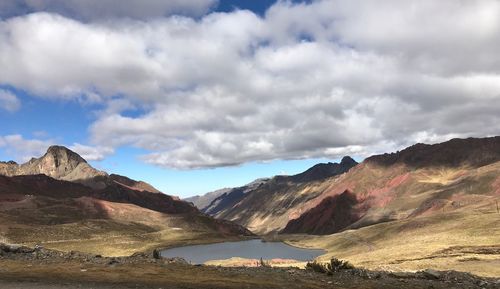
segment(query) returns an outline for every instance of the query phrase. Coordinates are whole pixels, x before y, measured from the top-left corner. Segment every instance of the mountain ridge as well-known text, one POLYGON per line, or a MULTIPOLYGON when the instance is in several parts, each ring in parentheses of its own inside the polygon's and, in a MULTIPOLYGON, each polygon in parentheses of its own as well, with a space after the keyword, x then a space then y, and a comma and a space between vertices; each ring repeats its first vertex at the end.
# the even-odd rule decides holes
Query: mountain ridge
POLYGON ((221 219, 226 219, 234 221, 242 225, 259 234, 282 230, 289 218, 279 212, 287 211, 303 202, 315 197, 318 191, 314 190, 309 190, 298 195, 290 194, 294 187, 303 188, 310 183, 320 183, 325 179, 338 177, 356 166, 357 162, 350 157, 346 156, 338 163, 321 163, 314 166, 301 173, 289 176, 276 176, 270 179, 264 181, 255 186, 246 186, 235 188, 221 195, 213 200, 212 204, 202 209, 205 213, 221 219), (260 212, 263 214, 255 222, 252 220, 254 212, 260 212), (278 203, 274 203, 274 198, 278 200, 278 203), (267 211, 261 209, 267 207, 267 211))
POLYGON ((42 244, 48 247, 73 250, 76 246, 86 252, 113 255, 129 254, 152 247, 170 246, 174 244, 181 244, 186 241, 195 242, 219 241, 229 239, 238 239, 254 235, 242 226, 229 221, 215 219, 200 212, 196 207, 175 197, 164 194, 145 182, 133 180, 127 177, 103 172, 95 169, 76 153, 62 146, 51 146, 41 158, 34 158, 23 164, 12 162, 0 162, 0 236, 18 243, 35 245, 42 244))

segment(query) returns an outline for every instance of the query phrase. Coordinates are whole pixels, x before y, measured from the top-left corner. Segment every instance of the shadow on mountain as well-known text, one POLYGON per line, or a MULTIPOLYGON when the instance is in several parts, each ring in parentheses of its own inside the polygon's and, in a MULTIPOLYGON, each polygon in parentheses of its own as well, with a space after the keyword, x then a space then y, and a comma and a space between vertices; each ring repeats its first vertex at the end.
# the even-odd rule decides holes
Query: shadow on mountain
POLYGON ((410 167, 416 168, 431 167, 457 167, 463 165, 469 165, 473 167, 480 167, 500 160, 500 136, 495 137, 483 138, 452 139, 446 142, 431 145, 419 143, 398 152, 372 156, 366 159, 365 162, 381 166, 388 167, 397 164, 404 164, 410 167))
POLYGON ((346 228, 357 221, 361 218, 360 213, 356 205, 358 205, 358 201, 355 194, 347 190, 342 193, 343 194, 328 197, 324 199, 315 207, 309 210, 296 219, 290 220, 282 232, 291 234, 296 233, 303 233, 321 235, 336 233, 346 228))

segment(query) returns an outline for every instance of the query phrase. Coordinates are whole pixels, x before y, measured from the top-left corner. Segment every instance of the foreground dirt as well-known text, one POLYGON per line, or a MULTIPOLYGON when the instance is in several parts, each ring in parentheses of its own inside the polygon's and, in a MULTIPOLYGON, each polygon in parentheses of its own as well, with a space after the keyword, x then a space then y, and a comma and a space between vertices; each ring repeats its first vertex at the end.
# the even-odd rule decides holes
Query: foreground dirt
MULTIPOLYGON (((122 285, 109 285, 93 283, 88 283, 84 284, 78 283, 79 284, 73 283, 53 283, 45 281, 6 281, 0 280, 0 288, 17 289, 83 289, 87 288, 92 289, 112 289, 127 288, 122 285)), ((133 286, 128 288, 134 288, 133 286)))
POLYGON ((346 270, 329 275, 295 268, 279 268, 259 267, 255 268, 237 267, 194 266, 178 260, 155 258, 155 254, 137 254, 131 257, 111 258, 74 252, 66 253, 42 249, 32 249, 24 247, 4 247, 0 251, 0 288, 26 289, 37 288, 57 289, 62 288, 92 288, 96 289, 119 288, 264 288, 348 288, 353 289, 390 288, 500 288, 500 280, 491 278, 481 278, 465 273, 451 271, 443 272, 434 271, 413 273, 397 273, 369 271, 358 269, 346 270))

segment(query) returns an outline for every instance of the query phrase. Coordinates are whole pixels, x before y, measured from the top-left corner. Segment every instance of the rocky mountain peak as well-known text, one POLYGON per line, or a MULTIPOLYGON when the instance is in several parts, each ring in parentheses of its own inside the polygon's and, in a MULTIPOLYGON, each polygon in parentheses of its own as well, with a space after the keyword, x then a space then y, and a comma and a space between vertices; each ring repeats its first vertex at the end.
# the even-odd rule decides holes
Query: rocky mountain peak
POLYGON ((79 182, 94 188, 99 188, 104 186, 101 180, 96 180, 96 178, 108 176, 107 174, 92 167, 77 153, 63 146, 54 145, 49 147, 44 155, 39 158, 33 158, 29 161, 23 164, 11 163, 4 163, 0 164, 0 175, 11 176, 30 175, 43 174, 56 179, 61 180, 72 181, 79 182))
POLYGON ((358 163, 356 161, 349 156, 344 156, 341 161, 340 164, 340 165, 345 166, 354 166, 358 163))
POLYGON ((341 163, 334 163, 330 162, 317 164, 302 173, 289 177, 293 182, 307 182, 324 179, 330 177, 345 173, 358 164, 355 160, 348 156, 342 158, 341 163))
POLYGON ((62 166, 66 166, 75 167, 81 163, 87 163, 85 159, 83 159, 80 155, 73 151, 63 146, 54 145, 49 147, 46 153, 41 159, 48 159, 53 160, 54 167, 62 166))

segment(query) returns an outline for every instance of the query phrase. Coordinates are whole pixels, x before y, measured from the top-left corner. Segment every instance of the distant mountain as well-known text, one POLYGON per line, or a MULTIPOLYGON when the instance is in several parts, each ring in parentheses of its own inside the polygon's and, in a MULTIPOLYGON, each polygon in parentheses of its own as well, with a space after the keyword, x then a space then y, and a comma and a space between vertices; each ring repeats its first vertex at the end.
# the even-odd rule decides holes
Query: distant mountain
POLYGON ((225 188, 210 192, 203 195, 199 195, 183 199, 184 201, 192 203, 195 206, 199 209, 203 211, 203 208, 207 207, 213 200, 226 193, 232 190, 232 188, 225 188))
POLYGON ((474 209, 483 206, 490 207, 500 195, 500 137, 455 139, 437 144, 416 144, 398 152, 373 156, 358 164, 349 157, 345 157, 340 164, 319 164, 298 175, 292 176, 277 176, 242 195, 237 189, 233 194, 226 192, 216 199, 218 203, 205 211, 215 217, 234 221, 259 234, 274 232, 290 233, 329 234, 348 229, 353 229, 384 222, 437 214, 443 211, 452 210, 474 209))
POLYGON ((309 169, 302 173, 289 177, 288 176, 288 180, 298 183, 310 182, 325 179, 334 176, 342 174, 346 172, 350 169, 358 164, 355 160, 348 156, 342 158, 341 163, 322 163, 315 165, 309 169))
POLYGON ((251 192, 269 181, 269 179, 262 178, 254 181, 244 186, 230 189, 225 191, 220 195, 212 200, 209 204, 200 210, 210 215, 216 215, 227 208, 227 207, 232 206, 237 203, 246 196, 247 193, 251 192))
POLYGON ((98 177, 107 177, 106 173, 95 169, 88 164, 83 158, 76 153, 62 146, 51 146, 43 156, 39 158, 33 158, 29 161, 23 164, 18 164, 14 162, 0 162, 0 175, 10 176, 29 175, 43 174, 55 179, 83 183, 95 188, 102 188, 106 185, 102 183, 89 181, 98 177))
POLYGON ((191 204, 162 193, 147 183, 133 180, 125 176, 111 175, 95 169, 76 153, 64 147, 52 145, 43 157, 31 159, 28 163, 0 162, 0 225, 0 236, 19 243, 35 244, 40 243, 59 248, 64 245, 71 250, 77 249, 96 253, 103 252, 113 252, 108 254, 122 254, 117 252, 134 252, 134 247, 126 244, 133 243, 137 246, 163 246, 192 239, 197 243, 204 238, 221 240, 251 234, 248 230, 232 222, 214 219, 202 213, 191 204), (100 243, 90 249, 80 242, 77 248, 65 244, 75 239, 90 243, 95 242, 100 243), (116 251, 119 246, 109 241, 109 234, 122 238, 124 243, 120 251, 116 251))
POLYGON ((68 181, 82 184, 95 189, 102 189, 116 183, 134 190, 145 191, 153 193, 161 193, 151 185, 141 181, 136 181, 124 176, 113 174, 109 175, 105 172, 97 170, 88 164, 86 160, 76 153, 63 146, 50 146, 45 154, 39 158, 33 158, 29 161, 23 164, 18 164, 12 161, 6 162, 0 162, 0 175, 9 176, 17 176, 42 174, 58 180, 68 181))
POLYGON ((315 197, 318 193, 317 188, 311 189, 307 187, 312 184, 320 186, 322 182, 329 178, 333 178, 346 172, 356 166, 357 162, 352 159, 352 158, 345 156, 340 163, 332 163, 318 164, 314 166, 302 173, 290 176, 276 176, 271 179, 266 179, 241 187, 226 191, 218 197, 214 199, 210 205, 202 208, 202 211, 217 218, 231 220, 246 227, 257 233, 266 233, 279 230, 285 227, 289 219, 286 212, 315 197))

